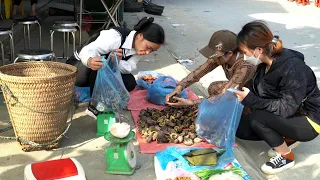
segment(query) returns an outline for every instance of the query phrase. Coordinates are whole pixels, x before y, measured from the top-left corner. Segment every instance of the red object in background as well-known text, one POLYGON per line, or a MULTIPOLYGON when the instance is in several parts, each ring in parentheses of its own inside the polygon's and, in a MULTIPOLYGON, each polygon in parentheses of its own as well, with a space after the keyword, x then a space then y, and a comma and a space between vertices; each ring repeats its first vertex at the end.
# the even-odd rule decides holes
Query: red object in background
POLYGON ((299 4, 303 5, 303 6, 311 4, 310 3, 310 1, 308 0, 296 0, 297 4, 299 4))
POLYGON ((41 162, 37 162, 30 164, 27 165, 24 170, 24 180, 58 180, 56 179, 63 180, 86 180, 86 178, 84 170, 81 164, 74 158, 63 158, 65 159, 52 160, 41 162))
POLYGON ((316 7, 320 7, 320 0, 315 0, 315 5, 316 7))
POLYGON ((84 21, 88 21, 89 22, 82 23, 81 29, 87 32, 90 32, 92 24, 91 21, 94 19, 90 16, 82 16, 82 18, 84 21))
POLYGON ((32 172, 34 176, 37 180, 40 180, 59 179, 78 175, 78 171, 76 166, 72 160, 68 158, 69 159, 63 159, 48 161, 43 162, 35 163, 31 165, 32 172))

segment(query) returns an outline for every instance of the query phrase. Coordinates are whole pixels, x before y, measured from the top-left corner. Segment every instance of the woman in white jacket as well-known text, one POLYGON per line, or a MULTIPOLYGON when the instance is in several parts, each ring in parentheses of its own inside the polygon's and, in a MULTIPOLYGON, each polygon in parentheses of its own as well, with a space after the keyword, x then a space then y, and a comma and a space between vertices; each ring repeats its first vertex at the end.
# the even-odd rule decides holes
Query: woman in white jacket
MULTIPOLYGON (((119 62, 119 66, 123 81, 126 88, 129 92, 135 88, 136 84, 135 77, 130 73, 137 68, 137 64, 141 55, 147 55, 160 48, 160 46, 164 43, 165 37, 163 28, 159 25, 153 22, 155 18, 149 17, 145 17, 139 21, 137 25, 135 25, 134 30, 119 27, 108 30, 104 30, 92 36, 80 49, 75 52, 73 56, 68 59, 66 63, 76 66, 78 69, 76 81, 76 86, 81 87, 86 87, 90 86, 91 96, 92 94, 97 74, 97 70, 101 68, 103 64, 100 57, 103 56, 108 56, 109 53, 113 51, 117 53, 119 62)), ((89 104, 89 111, 97 111, 92 107, 89 104)))

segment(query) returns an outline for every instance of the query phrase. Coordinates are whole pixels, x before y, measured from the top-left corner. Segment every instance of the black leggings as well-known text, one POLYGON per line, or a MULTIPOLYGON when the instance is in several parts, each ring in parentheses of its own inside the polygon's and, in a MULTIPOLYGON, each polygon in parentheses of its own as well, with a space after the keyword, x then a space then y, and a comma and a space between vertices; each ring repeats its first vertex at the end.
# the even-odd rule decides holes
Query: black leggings
MULTIPOLYGON (((13 3, 13 5, 15 5, 19 6, 21 4, 22 0, 14 0, 13 3)), ((38 0, 31 0, 31 5, 36 4, 37 4, 38 0)))
POLYGON ((239 127, 238 127, 236 135, 238 138, 248 140, 256 140, 254 141, 262 140, 266 141, 270 147, 277 147, 281 145, 284 141, 283 137, 298 141, 303 141, 301 142, 309 141, 317 137, 319 135, 310 124, 305 116, 299 115, 295 115, 291 117, 286 119, 269 112, 261 110, 251 112, 249 115, 243 115, 240 121, 239 127))
MULTIPOLYGON (((76 59, 73 56, 69 58, 66 63, 77 67, 77 74, 76 81, 75 85, 79 87, 86 87, 90 86, 90 96, 92 95, 96 78, 97 74, 97 71, 94 71, 87 67, 82 64, 82 62, 76 59)), ((129 92, 133 90, 136 86, 136 81, 133 75, 131 74, 121 74, 123 82, 126 88, 129 92)))

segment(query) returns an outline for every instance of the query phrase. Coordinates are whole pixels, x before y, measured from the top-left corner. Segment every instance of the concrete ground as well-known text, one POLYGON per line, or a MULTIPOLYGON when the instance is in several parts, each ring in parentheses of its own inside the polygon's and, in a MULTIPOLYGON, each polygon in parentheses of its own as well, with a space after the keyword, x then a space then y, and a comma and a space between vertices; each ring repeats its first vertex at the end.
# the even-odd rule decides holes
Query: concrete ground
MULTIPOLYGON (((157 16, 156 20, 166 31, 166 44, 155 53, 144 58, 140 61, 136 72, 146 70, 154 70, 173 76, 179 80, 186 76, 188 72, 204 62, 205 58, 200 55, 197 50, 207 44, 212 33, 216 30, 226 28, 236 32, 248 21, 258 18, 264 18, 283 40, 286 47, 297 49, 306 54, 306 62, 317 72, 319 65, 315 60, 318 55, 320 41, 314 37, 319 36, 319 20, 319 10, 312 6, 296 7, 295 3, 290 3, 284 0, 254 1, 245 0, 239 1, 214 1, 204 0, 200 2, 188 0, 154 0, 154 2, 166 6, 163 16, 157 16), (185 68, 175 62, 171 53, 184 59, 192 58, 196 61, 192 66, 185 68), (184 24, 176 28, 171 24, 184 24)), ((117 180, 126 179, 155 179, 153 163, 153 155, 142 155, 138 153, 138 164, 142 165, 133 176, 114 176, 104 174, 105 166, 104 148, 109 144, 104 138, 95 136, 95 121, 84 114, 85 105, 77 109, 71 128, 62 142, 61 148, 51 151, 23 152, 15 141, 0 140, 0 179, 9 180, 22 179, 24 166, 32 162, 71 157, 75 157, 83 166, 88 179, 113 179, 117 180)), ((319 137, 312 142, 304 143, 295 150, 297 163, 294 168, 278 175, 266 177, 257 168, 267 160, 266 152, 268 148, 264 142, 258 142, 238 141, 239 147, 235 149, 236 157, 253 179, 316 179, 320 178, 319 149, 319 137)), ((216 71, 202 79, 202 84, 197 84, 191 88, 200 96, 206 96, 205 88, 210 81, 225 78, 217 71, 216 71)), ((43 48, 49 48, 49 28, 53 21, 62 17, 49 17, 43 24, 43 48)), ((130 29, 138 19, 147 15, 144 13, 125 13, 125 19, 130 29)), ((5 104, 0 103, 0 129, 7 126, 9 119, 5 104)), ((54 39, 56 54, 61 55, 62 35, 57 34, 54 39)), ((37 33, 33 33, 34 46, 37 47, 37 33)), ((23 41, 16 45, 16 51, 23 48, 23 41)), ((13 136, 13 132, 9 131, 0 135, 13 136)), ((132 125, 132 120, 127 121, 132 125)))
MULTIPOLYGON (((34 162, 71 157, 76 158, 82 165, 86 173, 87 178, 96 180, 109 179, 121 180, 130 179, 156 179, 154 171, 153 160, 154 155, 143 155, 138 153, 138 162, 141 166, 133 176, 110 175, 104 174, 106 167, 104 150, 109 143, 102 137, 95 136, 96 128, 96 121, 85 115, 84 111, 86 107, 85 105, 78 108, 73 118, 72 124, 70 129, 66 136, 62 141, 61 148, 49 151, 23 152, 17 142, 9 140, 4 140, 0 139, 0 180, 18 180, 24 178, 23 170, 26 165, 34 162)), ((164 46, 157 51, 156 55, 151 55, 143 59, 139 64, 139 70, 156 70, 163 73, 174 76, 175 78, 180 79, 187 75, 187 71, 180 65, 175 62, 164 46)), ((53 21, 67 17, 49 17, 42 24, 42 47, 48 49, 49 47, 49 28, 53 21)), ((0 114, 0 129, 9 126, 6 122, 10 121, 3 97, 1 95, 0 114)), ((61 56, 62 38, 61 34, 57 33, 54 37, 54 45, 57 56, 61 56)), ((38 36, 37 29, 33 29, 32 40, 31 45, 33 49, 38 47, 38 36)), ((127 22, 129 27, 137 22, 139 16, 126 15, 127 22)), ((0 134, 1 136, 14 136, 14 132, 11 130, 0 134)), ((23 40, 15 46, 17 52, 24 47, 23 40)), ((133 122, 130 113, 126 111, 128 119, 128 123, 133 127, 133 122)), ((136 146, 137 152, 140 147, 136 146)), ((58 61, 64 62, 63 59, 58 61)))
MULTIPOLYGON (((61 148, 50 151, 23 152, 17 142, 9 140, 4 140, 0 139, 0 179, 9 180, 22 179, 24 167, 28 164, 35 162, 70 157, 75 157, 82 165, 86 173, 88 179, 113 179, 117 180, 126 179, 155 179, 153 160, 154 155, 143 155, 138 152, 138 162, 141 166, 133 176, 108 175, 104 173, 106 167, 104 150, 109 143, 102 137, 96 137, 95 133, 96 129, 96 121, 85 115, 84 111, 86 107, 85 105, 78 108, 74 116, 71 128, 62 142, 61 148)), ((171 54, 167 50, 165 45, 155 53, 144 58, 138 64, 139 69, 133 74, 137 74, 138 71, 149 70, 153 70, 174 76, 176 79, 180 80, 187 75, 188 71, 182 66, 176 63, 171 54)), ((56 20, 64 19, 67 17, 49 17, 42 22, 42 48, 49 49, 49 29, 51 24, 56 20)), ((247 170, 250 175, 254 179, 262 179, 259 171, 250 165, 250 159, 245 159, 246 155, 240 150, 235 150, 235 154, 239 154, 238 160, 247 170)), ((8 126, 7 122, 10 120, 4 103, 1 95, 0 114, 0 129, 8 126)), ((166 18, 160 16, 156 21, 164 27, 167 35, 175 36, 176 31, 173 29, 166 18), (166 23, 168 28, 165 27, 166 23)), ((147 14, 142 13, 137 14, 126 14, 125 19, 130 29, 139 19, 147 14)), ((62 35, 58 33, 54 35, 54 49, 57 56, 60 56, 62 51, 62 35)), ((32 31, 32 48, 38 48, 38 34, 35 27, 32 31)), ((193 86, 192 88, 198 95, 203 95, 204 89, 199 86, 193 86)), ((15 51, 17 52, 23 48, 23 40, 19 43, 16 43, 15 51)), ((0 134, 1 136, 14 136, 14 132, 11 130, 0 134)), ((126 112, 129 118, 128 123, 134 126, 129 112, 126 112)), ((63 59, 58 61, 64 62, 63 59)), ((139 151, 138 145, 136 150, 139 151)))
MULTIPOLYGON (((236 33, 240 31, 241 27, 246 23, 253 20, 263 20, 267 22, 274 34, 279 35, 285 47, 294 49, 302 52, 305 56, 305 62, 314 70, 319 82, 320 78, 320 74, 319 70, 320 66, 319 60, 320 44, 320 20, 320 9, 313 5, 314 1, 310 1, 312 5, 304 6, 299 6, 294 2, 289 2, 286 0, 245 0, 238 1, 228 0, 221 1, 205 0, 200 1, 182 0, 156 0, 152 1, 166 7, 163 15, 171 22, 172 26, 178 33, 167 38, 167 49, 183 59, 191 59, 196 60, 194 64, 187 69, 191 71, 206 60, 203 56, 199 54, 198 50, 207 44, 213 32, 217 30, 224 29, 232 30, 236 33)), ((319 161, 320 139, 317 138, 311 142, 303 143, 297 148, 293 150, 296 157, 296 163, 295 167, 283 173, 273 176, 267 176, 271 179, 320 179, 320 165, 319 161)), ((255 161, 254 166, 259 167, 268 160, 267 153, 268 147, 266 143, 262 142, 254 142, 238 140, 241 149, 255 161)), ((201 80, 203 86, 207 87, 211 80, 218 79, 225 79, 217 70, 201 80)))

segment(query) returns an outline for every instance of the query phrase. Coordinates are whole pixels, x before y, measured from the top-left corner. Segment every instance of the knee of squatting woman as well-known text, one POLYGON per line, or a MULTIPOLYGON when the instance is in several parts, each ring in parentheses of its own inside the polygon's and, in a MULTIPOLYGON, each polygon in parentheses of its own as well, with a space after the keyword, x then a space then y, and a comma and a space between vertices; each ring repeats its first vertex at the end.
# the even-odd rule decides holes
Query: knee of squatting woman
POLYGON ((265 23, 261 21, 254 21, 245 25, 239 33, 237 37, 238 48, 247 56, 246 59, 252 61, 261 62, 258 66, 255 74, 249 83, 248 88, 243 88, 242 91, 233 91, 244 106, 249 109, 248 113, 242 117, 236 134, 238 138, 249 140, 264 140, 272 149, 269 150, 269 156, 274 156, 266 163, 261 166, 261 170, 267 174, 276 174, 294 166, 295 161, 293 152, 289 149, 297 145, 296 141, 309 141, 317 137, 320 132, 320 93, 315 75, 311 68, 305 64, 303 54, 299 52, 282 47, 282 42, 277 35, 275 37, 265 23))

